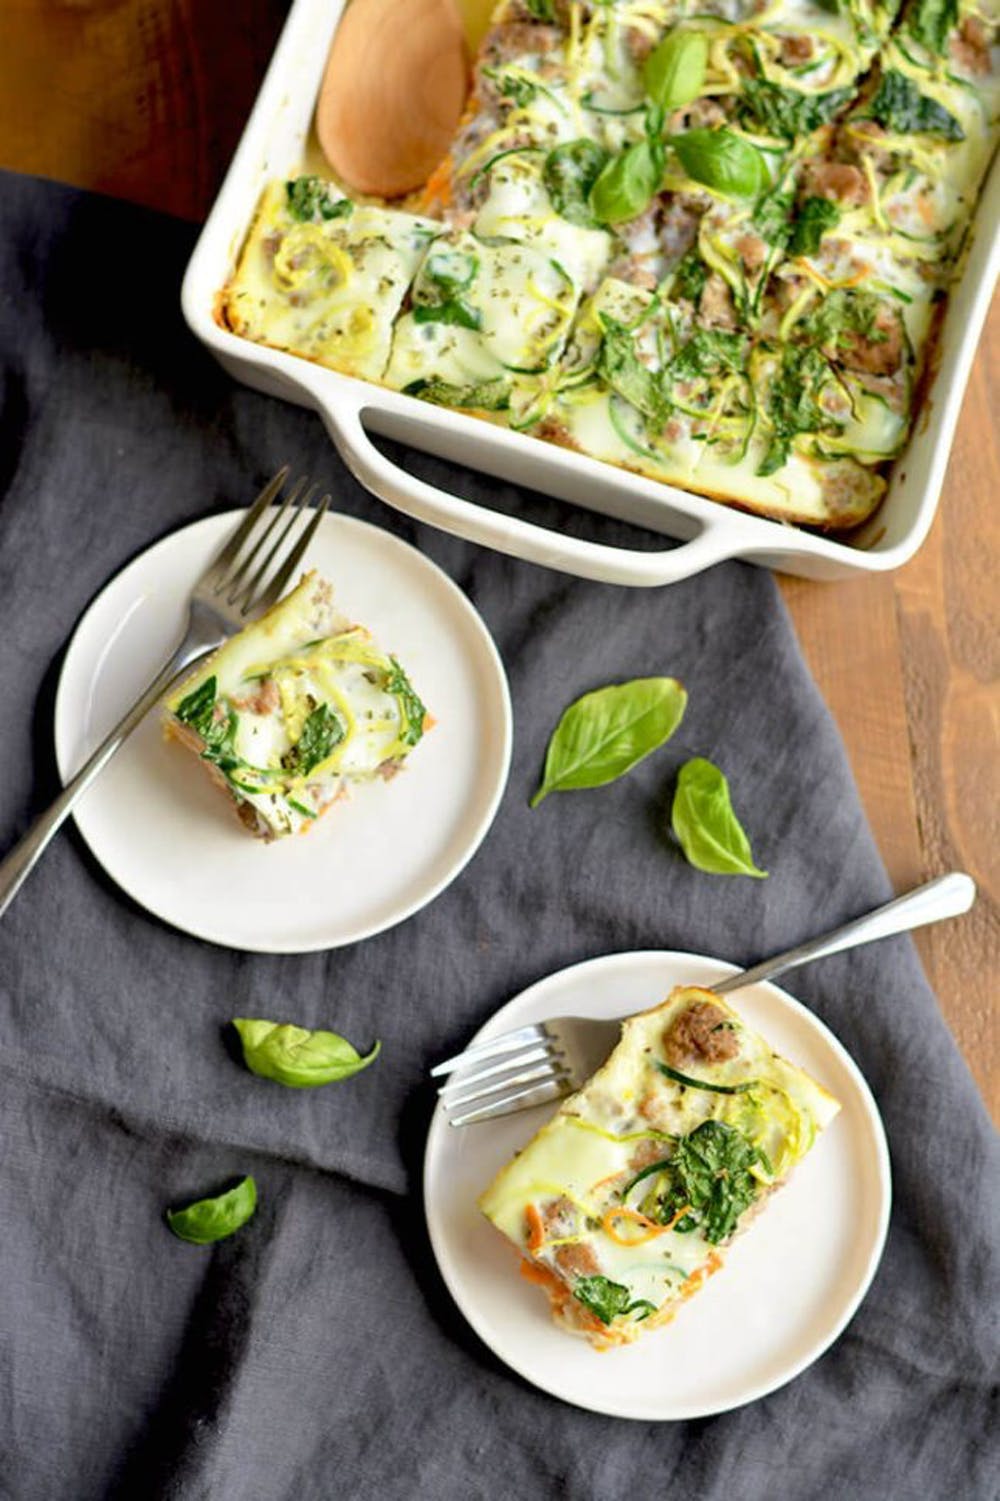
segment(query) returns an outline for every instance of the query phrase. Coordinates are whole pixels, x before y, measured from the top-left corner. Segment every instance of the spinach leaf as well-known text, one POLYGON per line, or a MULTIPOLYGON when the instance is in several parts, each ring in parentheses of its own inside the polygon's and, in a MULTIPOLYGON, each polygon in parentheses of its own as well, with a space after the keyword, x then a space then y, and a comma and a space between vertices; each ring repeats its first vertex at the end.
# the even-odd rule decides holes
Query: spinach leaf
POLYGON ((235 751, 235 738, 238 721, 235 711, 220 704, 224 712, 220 715, 216 713, 217 691, 217 679, 213 674, 182 700, 175 711, 176 717, 189 726, 198 734, 204 743, 202 758, 216 764, 224 773, 234 770, 238 763, 235 751))
POLYGON ((699 329, 672 359, 667 368, 668 377, 679 381, 711 376, 727 371, 737 373, 743 370, 746 356, 746 338, 742 334, 710 329, 699 329))
POLYGON ((780 86, 764 79, 749 79, 744 83, 741 101, 744 114, 748 114, 767 134, 791 140, 811 133, 827 122, 853 98, 855 92, 849 88, 833 90, 822 93, 808 93, 780 86))
POLYGON ((604 337, 596 361, 597 372, 620 396, 645 415, 654 419, 662 418, 669 406, 657 376, 638 359, 631 333, 624 325, 607 315, 601 314, 601 321, 604 327, 604 337))
POLYGON ((906 24, 911 35, 929 51, 939 56, 945 56, 947 37, 958 21, 958 0, 918 0, 917 4, 911 7, 906 24))
POLYGON ((242 1227, 253 1215, 257 1202, 256 1184, 252 1176, 246 1176, 231 1189, 219 1195, 197 1201, 177 1211, 167 1210, 166 1217, 169 1228, 180 1239, 196 1245, 210 1244, 227 1237, 242 1227))
POLYGON ((678 1142, 669 1163, 669 1185, 666 1192, 657 1197, 655 1218, 668 1224, 682 1208, 689 1205, 708 1243, 720 1244, 732 1235, 742 1214, 757 1198, 760 1186, 749 1169, 758 1164, 767 1166, 766 1158, 740 1131, 724 1122, 709 1118, 678 1142))
POLYGON ((349 216, 354 209, 350 199, 343 197, 335 198, 331 192, 331 186, 317 176, 301 176, 286 183, 286 194, 288 210, 292 217, 303 222, 327 221, 349 216))
POLYGON ((742 875, 764 878, 768 874, 754 865, 749 841, 732 808, 727 780, 721 770, 706 759, 696 758, 684 764, 679 773, 672 810, 672 827, 688 861, 697 868, 710 873, 742 875))
POLYGON ((384 685, 386 691, 395 695, 399 699, 405 724, 400 732, 399 739, 405 744, 413 746, 419 742, 424 732, 424 724, 427 712, 423 703, 413 688, 403 668, 395 657, 390 657, 392 671, 387 674, 384 685))
POLYGON ((753 214, 753 222, 760 235, 771 245, 785 248, 791 235, 791 219, 794 208, 794 189, 784 187, 779 183, 758 197, 753 214))
POLYGON ((644 1309, 643 1318, 656 1311, 656 1306, 648 1300, 630 1301, 630 1292, 628 1288, 601 1275, 580 1277, 573 1285, 573 1296, 605 1325, 610 1325, 614 1318, 644 1309))
POLYGON ((915 82, 908 76, 896 70, 889 70, 883 74, 877 91, 868 106, 866 114, 892 132, 899 134, 919 133, 936 134, 953 141, 965 140, 965 134, 958 120, 936 100, 921 93, 915 82))
POLYGON ((609 153, 598 143, 585 137, 561 144, 548 153, 543 168, 543 181, 555 208, 562 218, 575 225, 586 228, 598 228, 598 220, 589 202, 591 190, 609 160, 609 153))
POLYGON ((404 394, 410 394, 430 403, 454 408, 493 411, 507 410, 510 403, 510 390, 508 382, 504 378, 462 386, 439 380, 420 378, 404 386, 404 394))
POLYGON ((664 150, 660 140, 647 138, 628 147, 625 151, 609 160, 593 184, 589 196, 589 205, 595 219, 601 223, 613 224, 632 220, 645 210, 659 189, 664 167, 664 150))
POLYGON ((479 331, 482 323, 482 316, 479 310, 471 307, 460 299, 456 298, 437 304, 420 303, 413 306, 414 321, 418 324, 437 323, 459 326, 479 331))
POLYGON ((873 342, 882 342, 888 336, 877 328, 877 318, 883 306, 882 300, 876 294, 850 289, 839 289, 828 294, 800 324, 799 331, 806 341, 835 352, 841 348, 850 348, 853 342, 851 335, 857 334, 873 342))
POLYGON ((769 447, 757 472, 763 478, 779 470, 788 459, 792 438, 800 433, 811 433, 821 430, 829 420, 819 403, 819 391, 830 375, 829 367, 817 348, 787 345, 783 349, 779 369, 772 380, 767 399, 767 411, 773 430, 769 447))
POLYGON ((768 185, 768 172, 763 155, 752 143, 725 128, 717 129, 699 128, 671 137, 671 144, 687 176, 726 197, 741 198, 755 197, 768 185))
POLYGON ((677 27, 671 31, 647 57, 643 69, 643 80, 646 92, 650 99, 665 111, 671 111, 695 101, 703 90, 709 52, 708 36, 705 32, 677 27))
POLYGON ((823 235, 838 224, 840 217, 839 211, 833 202, 822 197, 810 196, 805 199, 792 224, 787 246, 789 253, 793 256, 812 256, 819 251, 823 235))
POLYGON ((380 1042, 376 1041, 371 1051, 363 1057, 344 1038, 330 1031, 306 1029, 292 1024, 281 1024, 263 1019, 235 1018, 232 1022, 240 1037, 245 1063, 253 1073, 291 1088, 310 1088, 348 1079, 370 1065, 380 1053, 380 1042))
POLYGON ((344 739, 345 729, 340 719, 331 707, 324 703, 316 707, 306 719, 299 739, 282 758, 282 764, 285 770, 296 776, 307 776, 313 769, 327 759, 338 744, 344 739))
POLYGON ((709 267, 694 250, 690 250, 683 258, 675 269, 672 290, 673 295, 691 301, 697 309, 710 273, 709 267))
POLYGON ((530 803, 535 808, 550 792, 591 788, 611 783, 668 740, 681 721, 687 701, 687 692, 675 678, 657 677, 634 680, 596 690, 578 699, 565 710, 549 742, 542 782, 530 803))
POLYGON ((475 254, 457 250, 435 249, 429 253, 424 264, 423 275, 440 288, 445 297, 455 297, 468 288, 475 279, 479 269, 479 259, 475 254))

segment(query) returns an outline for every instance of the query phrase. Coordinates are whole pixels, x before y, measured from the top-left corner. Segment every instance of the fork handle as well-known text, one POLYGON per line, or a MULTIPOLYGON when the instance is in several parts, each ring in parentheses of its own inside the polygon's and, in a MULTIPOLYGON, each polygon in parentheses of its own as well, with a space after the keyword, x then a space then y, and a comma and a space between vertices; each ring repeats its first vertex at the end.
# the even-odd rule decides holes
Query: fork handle
POLYGON ((146 689, 50 805, 36 820, 0 864, 0 918, 4 914, 37 861, 78 801, 149 711, 196 658, 206 654, 206 642, 187 635, 146 689))
POLYGON ((775 956, 752 968, 727 977, 711 985, 711 990, 724 994, 757 982, 770 979, 804 963, 966 912, 976 899, 976 885, 970 876, 961 872, 952 872, 935 879, 828 933, 775 956))

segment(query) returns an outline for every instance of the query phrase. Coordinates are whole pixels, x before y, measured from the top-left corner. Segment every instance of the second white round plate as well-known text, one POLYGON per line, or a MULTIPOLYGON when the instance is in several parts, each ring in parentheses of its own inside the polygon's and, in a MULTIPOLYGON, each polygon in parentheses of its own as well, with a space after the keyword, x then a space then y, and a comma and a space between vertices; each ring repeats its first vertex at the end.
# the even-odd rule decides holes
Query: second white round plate
MULTIPOLYGON (((326 515, 304 561, 332 582, 337 603, 350 618, 367 626, 385 650, 398 654, 437 723, 395 779, 362 785, 305 836, 266 844, 249 836, 191 757, 164 741, 159 713, 151 713, 82 800, 75 815, 83 836, 110 876, 147 910, 195 936, 244 950, 302 952, 350 944, 396 924, 432 900, 456 877, 479 846, 495 815, 508 775, 512 734, 509 692, 501 660, 482 620, 464 595, 434 563, 390 534, 350 517, 326 515)), ((56 755, 65 781, 134 701, 181 634, 189 588, 235 527, 241 513, 233 511, 191 524, 151 547, 119 573, 89 607, 74 634, 60 678, 55 715, 56 755)))
MULTIPOLYGON (((872 1280, 883 1249, 892 1197, 888 1152, 878 1109, 857 1066, 826 1026, 808 1009, 774 984, 757 984, 735 993, 732 1004, 781 1053, 808 1071, 841 1102, 841 1112, 751 1228, 728 1249, 724 1268, 665 1327, 632 1346, 601 1353, 555 1326, 544 1294, 519 1276, 516 1254, 476 1209, 476 1198, 554 1110, 552 1105, 465 1128, 451 1128, 439 1105, 431 1125, 425 1162, 425 1204, 432 1245, 446 1283, 467 1320, 495 1354, 528 1381, 558 1398, 597 1412, 645 1421, 692 1419, 718 1414, 764 1396, 798 1375, 833 1343, 854 1313, 872 1280)), ((709 984, 735 967, 703 956, 673 952, 632 952, 592 960, 545 978, 500 1009, 473 1040, 480 1041, 514 1027, 560 1015, 618 1018, 656 1005, 677 984, 709 984)))

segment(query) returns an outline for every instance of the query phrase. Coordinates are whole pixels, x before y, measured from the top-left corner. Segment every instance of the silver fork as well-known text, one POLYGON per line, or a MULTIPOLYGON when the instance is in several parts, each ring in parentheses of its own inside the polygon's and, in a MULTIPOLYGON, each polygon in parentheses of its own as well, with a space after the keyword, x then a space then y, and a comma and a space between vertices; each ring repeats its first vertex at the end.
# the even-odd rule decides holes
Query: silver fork
MULTIPOLYGON (((618 1040, 622 1019, 604 1020, 560 1016, 500 1034, 434 1066, 431 1077, 454 1076, 437 1091, 450 1124, 457 1127, 517 1112, 560 1098, 580 1087, 605 1061, 618 1040)), ((966 912, 975 900, 976 888, 971 876, 955 871, 929 882, 836 929, 771 958, 750 969, 726 976, 706 986, 719 996, 773 977, 807 962, 966 912)))
POLYGON ((235 634, 277 602, 302 558, 330 502, 329 493, 310 511, 318 486, 301 477, 295 478, 280 504, 276 502, 291 473, 288 465, 282 467, 262 490, 241 522, 193 587, 188 602, 188 620, 181 640, 148 687, 47 809, 0 864, 0 917, 5 913, 18 890, 73 807, 149 711, 191 663, 235 634))

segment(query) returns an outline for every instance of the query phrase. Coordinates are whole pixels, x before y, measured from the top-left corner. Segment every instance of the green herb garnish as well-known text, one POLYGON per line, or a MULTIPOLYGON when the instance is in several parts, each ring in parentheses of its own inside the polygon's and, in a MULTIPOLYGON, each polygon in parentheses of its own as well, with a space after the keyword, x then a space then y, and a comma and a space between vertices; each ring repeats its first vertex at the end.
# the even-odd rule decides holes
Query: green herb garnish
POLYGON ((830 367, 816 347, 785 346, 782 352, 780 364, 768 391, 766 410, 772 431, 769 446, 757 471, 762 477, 774 473, 786 463, 790 453, 792 440, 797 434, 818 432, 830 419, 819 403, 819 393, 824 383, 830 379, 830 367))
POLYGON ((656 420, 661 419, 670 408, 657 375, 643 364, 637 355, 632 335, 624 325, 603 313, 600 318, 604 329, 604 337, 595 362, 597 373, 626 401, 649 418, 656 420))
POLYGON ((917 4, 911 7, 905 24, 911 35, 929 51, 939 56, 944 56, 949 35, 958 22, 958 0, 917 0, 917 4))
POLYGON ((386 676, 384 687, 386 691, 398 697, 405 724, 400 733, 399 739, 406 745, 413 746, 419 742, 424 732, 424 723, 427 711, 423 703, 413 688, 403 668, 395 657, 389 657, 393 668, 386 676))
POLYGON ((647 57, 643 67, 643 81, 648 97, 664 111, 670 111, 691 103, 700 96, 704 84, 709 52, 709 39, 705 32, 677 27, 671 31, 647 57))
POLYGON ((246 1176, 231 1189, 217 1196, 197 1201, 179 1210, 166 1212, 168 1227, 180 1239, 196 1245, 210 1244, 227 1237, 242 1227, 253 1215, 257 1202, 256 1181, 250 1176, 246 1176))
POLYGON ((757 868, 753 861, 750 843, 732 808, 727 779, 719 768, 705 758, 695 758, 684 765, 679 772, 672 810, 672 827, 688 861, 697 868, 710 873, 767 877, 767 872, 757 868))
POLYGON ((547 155, 543 168, 543 181, 555 208, 562 218, 580 227, 598 228, 599 221, 590 203, 591 191, 609 160, 609 153, 598 143, 585 137, 558 145, 547 155))
POLYGON ((681 722, 687 702, 687 692, 676 679, 655 676, 606 687, 580 697, 565 710, 549 742, 542 781, 530 804, 535 808, 549 793, 598 787, 614 781, 667 741, 681 722))
POLYGON ((220 702, 221 715, 216 713, 217 695, 217 678, 212 675, 181 701, 175 712, 178 719, 192 728, 204 742, 202 758, 215 764, 224 772, 233 771, 239 763, 235 753, 235 738, 238 721, 235 711, 220 702))
POLYGON ((668 377, 677 380, 687 380, 699 377, 709 377, 727 371, 738 373, 744 369, 746 357, 746 337, 741 334, 712 329, 699 329, 671 360, 667 368, 668 377))
POLYGON ((741 98, 742 107, 767 134, 791 140, 811 133, 830 120, 855 97, 851 88, 838 89, 820 93, 808 93, 784 87, 763 79, 751 79, 744 83, 741 98))
POLYGON ((600 1275, 579 1278, 573 1285, 573 1296, 605 1325, 610 1325, 615 1318, 633 1313, 640 1309, 644 1310, 643 1318, 656 1311, 656 1306, 648 1300, 631 1301, 631 1294, 627 1287, 600 1275))
POLYGON ((883 74, 878 88, 865 113, 890 131, 899 134, 919 133, 936 134, 953 141, 965 140, 965 133, 957 119, 936 100, 921 93, 915 82, 908 76, 896 70, 889 70, 883 74))
POLYGON ((303 222, 327 221, 349 216, 354 208, 351 200, 345 197, 334 198, 331 193, 330 186, 317 176, 301 176, 285 184, 288 210, 292 217, 303 222))
POLYGON ((647 138, 630 146, 609 161, 595 181, 589 196, 589 205, 596 221, 607 224, 616 224, 634 219, 646 209, 658 190, 663 174, 665 158, 662 142, 658 139, 647 138))
POLYGON ((239 1035, 246 1065, 253 1073, 291 1088, 310 1088, 348 1079, 370 1065, 380 1053, 380 1042, 376 1041, 371 1051, 363 1056, 344 1038, 330 1031, 306 1029, 292 1024, 281 1024, 263 1019, 235 1018, 232 1023, 239 1035))
POLYGON ((805 199, 792 224, 787 244, 788 251, 793 256, 814 256, 819 250, 823 235, 836 226, 840 218, 840 213, 834 202, 821 197, 810 196, 805 199))
POLYGON ((413 306, 414 321, 418 324, 439 323, 479 330, 482 324, 482 315, 479 310, 471 307, 460 299, 456 298, 439 304, 418 303, 413 306))
POLYGON ((315 708, 307 717, 299 739, 282 758, 282 766, 294 776, 306 776, 318 765, 325 761, 345 736, 345 729, 340 719, 329 705, 324 703, 315 708))
POLYGON ((691 249, 675 267, 672 293, 678 297, 691 301, 697 309, 708 278, 711 273, 708 266, 695 251, 691 249))
POLYGON ((768 184, 768 170, 762 153, 749 141, 727 129, 700 128, 671 137, 671 145, 687 176, 727 198, 755 198, 768 184))
POLYGON ((462 386, 439 380, 430 380, 422 378, 409 383, 404 389, 404 394, 410 394, 430 403, 458 409, 475 409, 491 411, 506 410, 510 404, 510 390, 508 382, 502 378, 475 384, 462 386))

